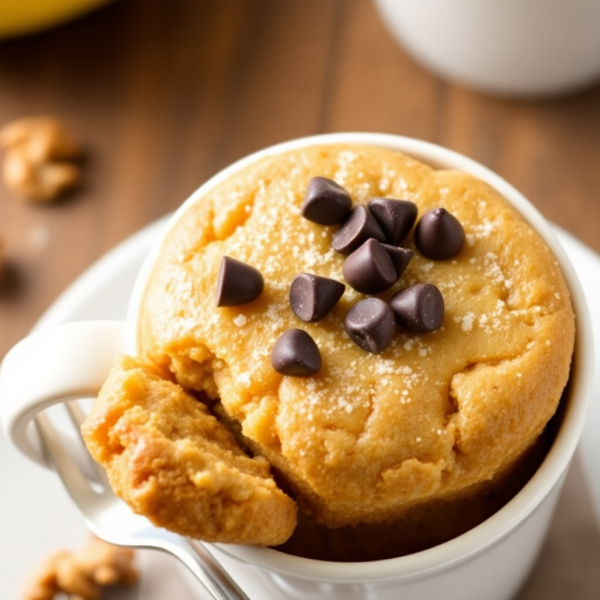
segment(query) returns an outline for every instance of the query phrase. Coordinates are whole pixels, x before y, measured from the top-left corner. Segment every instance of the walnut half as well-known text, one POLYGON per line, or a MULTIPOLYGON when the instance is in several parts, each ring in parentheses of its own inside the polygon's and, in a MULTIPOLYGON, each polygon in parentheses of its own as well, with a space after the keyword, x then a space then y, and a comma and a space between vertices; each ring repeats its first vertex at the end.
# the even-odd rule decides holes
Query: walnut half
POLYGON ((62 123, 53 117, 28 117, 11 122, 0 129, 0 147, 6 151, 2 168, 2 176, 7 187, 20 196, 34 201, 47 202, 56 199, 80 181, 80 167, 74 161, 82 154, 79 146, 62 123))
POLYGON ((81 550, 73 552, 59 551, 49 557, 40 565, 27 583, 21 596, 22 600, 53 600, 65 596, 70 600, 100 600, 103 587, 117 584, 132 585, 138 581, 138 573, 133 565, 134 551, 130 549, 117 547, 95 538, 81 550))

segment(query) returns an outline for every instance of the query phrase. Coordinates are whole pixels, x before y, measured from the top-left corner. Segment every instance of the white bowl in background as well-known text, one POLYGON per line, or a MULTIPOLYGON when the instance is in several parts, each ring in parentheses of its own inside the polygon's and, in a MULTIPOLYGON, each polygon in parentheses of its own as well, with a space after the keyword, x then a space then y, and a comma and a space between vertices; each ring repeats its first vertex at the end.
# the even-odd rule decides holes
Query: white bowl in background
POLYGON ((600 0, 374 0, 383 21, 396 40, 418 61, 445 79, 484 91, 508 96, 537 97, 559 94, 581 88, 600 78, 600 0))

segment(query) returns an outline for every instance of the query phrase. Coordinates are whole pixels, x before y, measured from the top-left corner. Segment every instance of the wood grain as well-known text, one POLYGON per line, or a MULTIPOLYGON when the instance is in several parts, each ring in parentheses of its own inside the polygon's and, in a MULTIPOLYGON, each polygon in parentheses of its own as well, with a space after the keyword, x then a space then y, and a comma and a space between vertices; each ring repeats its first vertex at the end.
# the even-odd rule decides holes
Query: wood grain
POLYGON ((0 124, 27 114, 54 114, 66 120, 88 150, 84 185, 68 199, 51 206, 34 206, 15 199, 5 188, 0 189, 0 234, 5 238, 13 274, 0 297, 0 356, 23 335, 62 289, 99 256, 138 228, 175 208, 206 178, 240 156, 278 141, 325 131, 364 130, 397 133, 436 142, 460 151, 489 166, 522 190, 547 217, 600 251, 597 225, 600 220, 600 168, 600 87, 567 98, 541 102, 520 102, 487 97, 439 80, 412 60, 392 39, 380 21, 372 3, 366 0, 305 0, 296 3, 277 0, 179 0, 172 2, 120 0, 82 19, 38 35, 0 43, 0 124))

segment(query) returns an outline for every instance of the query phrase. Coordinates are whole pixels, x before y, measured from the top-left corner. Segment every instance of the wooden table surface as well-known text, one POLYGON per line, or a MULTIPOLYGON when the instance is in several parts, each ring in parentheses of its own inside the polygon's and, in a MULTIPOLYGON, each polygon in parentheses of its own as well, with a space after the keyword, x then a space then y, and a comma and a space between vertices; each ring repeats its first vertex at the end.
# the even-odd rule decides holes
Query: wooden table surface
MULTIPOLYGON (((0 124, 25 115, 52 114, 64 119, 86 148, 83 186, 64 200, 50 205, 37 205, 17 199, 0 182, 0 235, 4 240, 8 264, 0 288, 0 357, 24 335, 63 289, 100 256, 135 231, 177 207, 205 179, 234 160, 267 145, 304 135, 345 130, 379 131, 415 137, 447 146, 482 162, 520 189, 546 217, 575 235, 596 251, 600 251, 600 85, 563 98, 540 101, 511 100, 488 97, 440 80, 413 61, 390 37, 370 0, 119 0, 83 18, 35 36, 0 42, 0 124)), ((571 546, 561 544, 556 528, 523 597, 587 599, 600 597, 600 537, 590 524, 587 500, 575 497, 571 521, 557 524, 570 533, 571 546)))

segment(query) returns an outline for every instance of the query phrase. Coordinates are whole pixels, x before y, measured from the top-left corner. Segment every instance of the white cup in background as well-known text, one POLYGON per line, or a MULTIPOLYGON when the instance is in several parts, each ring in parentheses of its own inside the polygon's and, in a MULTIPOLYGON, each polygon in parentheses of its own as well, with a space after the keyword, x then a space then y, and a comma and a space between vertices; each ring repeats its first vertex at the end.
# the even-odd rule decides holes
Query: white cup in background
MULTIPOLYGON (((539 469, 519 493, 493 516, 459 537, 422 552, 386 560, 358 563, 336 563, 292 556, 270 548, 217 544, 215 552, 233 572, 250 568, 255 575, 263 598, 305 598, 335 600, 397 600, 437 600, 441 597, 464 600, 509 600, 525 580, 536 558, 547 531, 565 475, 580 437, 592 384, 593 364, 592 330, 580 284, 568 259, 549 225, 533 206, 512 186, 482 165, 453 151, 422 141, 391 135, 364 133, 339 133, 300 139, 265 149, 230 166, 198 189, 174 215, 167 230, 171 229, 189 207, 225 179, 264 157, 313 145, 344 143, 358 143, 386 147, 403 152, 432 165, 467 172, 487 182, 511 203, 548 243, 561 267, 571 292, 577 323, 575 359, 563 416, 555 441, 539 469)), ((101 322, 73 323, 41 331, 22 341, 9 352, 0 369, 0 421, 6 435, 19 450, 38 462, 45 464, 31 421, 38 411, 65 398, 97 391, 114 356, 122 352, 137 354, 139 310, 149 276, 162 244, 160 237, 154 244, 137 279, 127 320, 124 324, 101 322)))
POLYGON ((484 91, 508 96, 539 97, 563 93, 580 88, 600 78, 600 0, 374 0, 384 22, 397 41, 422 64, 446 79, 484 91))

